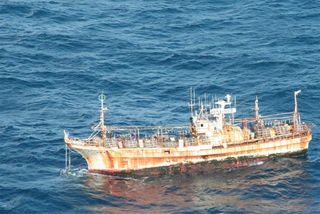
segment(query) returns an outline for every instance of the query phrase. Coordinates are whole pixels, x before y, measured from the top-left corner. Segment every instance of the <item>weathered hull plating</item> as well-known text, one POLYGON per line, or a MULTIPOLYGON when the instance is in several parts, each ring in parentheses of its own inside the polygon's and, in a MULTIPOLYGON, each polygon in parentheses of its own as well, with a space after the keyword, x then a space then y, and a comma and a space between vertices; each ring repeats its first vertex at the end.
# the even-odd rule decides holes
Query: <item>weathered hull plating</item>
POLYGON ((264 160, 271 155, 283 155, 307 151, 311 137, 311 133, 309 132, 303 136, 295 136, 279 139, 268 139, 244 142, 223 147, 224 146, 213 147, 210 145, 168 148, 108 148, 101 146, 90 146, 66 142, 69 147, 79 152, 87 162, 89 171, 110 174, 136 174, 140 175, 147 174, 159 174, 168 173, 179 171, 183 172, 195 168, 201 171, 213 167, 227 167, 248 165, 253 162, 264 160), (200 167, 203 163, 209 163, 200 167))

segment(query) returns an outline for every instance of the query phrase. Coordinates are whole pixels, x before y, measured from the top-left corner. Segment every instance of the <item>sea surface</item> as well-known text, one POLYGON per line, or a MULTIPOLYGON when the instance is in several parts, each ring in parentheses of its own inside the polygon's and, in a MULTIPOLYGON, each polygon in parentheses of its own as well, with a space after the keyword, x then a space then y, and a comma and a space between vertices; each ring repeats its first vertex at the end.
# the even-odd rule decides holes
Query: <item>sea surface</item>
POLYGON ((217 0, 176 1, 160 0, 94 0, 51 0, 47 1, 33 0, 1 0, 0 5, 0 213, 259 213, 320 213, 320 131, 320 0, 257 0, 253 1, 217 0), (99 106, 98 95, 104 91, 109 110, 106 116, 106 124, 133 125, 185 124, 189 122, 188 89, 195 86, 197 94, 207 94, 223 96, 227 93, 237 95, 237 117, 253 115, 254 97, 259 96, 261 114, 293 111, 293 90, 302 89, 298 105, 304 122, 314 123, 313 136, 308 153, 304 156, 278 158, 247 167, 215 170, 199 174, 182 174, 159 177, 123 178, 88 173, 85 162, 77 153, 72 153, 72 171, 68 174, 63 174, 65 149, 63 139, 63 130, 68 130, 73 137, 87 137, 90 133, 90 128, 99 118, 99 106))

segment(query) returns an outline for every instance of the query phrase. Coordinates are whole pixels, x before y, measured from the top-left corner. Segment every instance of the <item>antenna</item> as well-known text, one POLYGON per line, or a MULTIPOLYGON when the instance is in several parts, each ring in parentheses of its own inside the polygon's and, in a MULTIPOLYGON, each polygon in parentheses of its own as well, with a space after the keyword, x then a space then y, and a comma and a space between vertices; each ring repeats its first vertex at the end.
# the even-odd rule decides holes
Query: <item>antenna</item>
POLYGON ((211 109, 214 108, 214 98, 212 94, 211 99, 211 103, 210 107, 211 109))
POLYGON ((190 105, 190 110, 191 118, 194 114, 194 104, 195 106, 194 101, 193 93, 193 89, 191 86, 190 91, 190 100, 189 107, 190 105))
POLYGON ((235 113, 232 108, 234 108, 234 100, 232 95, 230 95, 230 99, 231 103, 230 106, 232 113, 232 123, 234 126, 234 120, 235 116, 234 115, 235 113))
POLYGON ((207 94, 205 92, 204 97, 204 102, 205 110, 207 110, 207 94))
MULTIPOLYGON (((195 107, 196 103, 195 105, 196 101, 196 97, 195 90, 193 87, 193 104, 195 107)), ((194 112, 194 115, 196 115, 196 112, 194 112)), ((194 110, 195 110, 195 109, 194 108, 194 110)))

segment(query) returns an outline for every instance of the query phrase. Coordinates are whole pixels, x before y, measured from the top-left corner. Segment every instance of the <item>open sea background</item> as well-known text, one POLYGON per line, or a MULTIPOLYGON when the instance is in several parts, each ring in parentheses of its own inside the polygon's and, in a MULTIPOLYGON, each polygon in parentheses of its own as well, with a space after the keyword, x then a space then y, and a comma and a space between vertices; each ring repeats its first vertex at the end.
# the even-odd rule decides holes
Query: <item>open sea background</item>
POLYGON ((109 0, 57 0, 45 1, 35 0, 21 1, 1 0, 0 6, 0 213, 204 213, 320 213, 320 162, 319 158, 320 84, 320 1, 312 0, 257 0, 253 1, 217 0, 178 1, 130 0, 115 1, 109 0), (99 119, 97 95, 103 90, 107 96, 108 111, 106 122, 110 124, 126 125, 131 124, 179 124, 188 122, 188 89, 195 86, 198 94, 205 93, 223 95, 230 93, 237 95, 238 116, 251 116, 255 95, 259 95, 261 114, 293 111, 293 90, 302 89, 299 104, 303 120, 315 124, 308 154, 302 157, 292 158, 283 157, 268 161, 259 165, 241 168, 216 170, 202 174, 165 176, 159 178, 127 179, 87 173, 85 161, 78 154, 72 153, 72 170, 70 175, 60 175, 64 165, 64 154, 63 129, 69 130, 72 136, 85 137, 90 134, 90 126, 99 119))

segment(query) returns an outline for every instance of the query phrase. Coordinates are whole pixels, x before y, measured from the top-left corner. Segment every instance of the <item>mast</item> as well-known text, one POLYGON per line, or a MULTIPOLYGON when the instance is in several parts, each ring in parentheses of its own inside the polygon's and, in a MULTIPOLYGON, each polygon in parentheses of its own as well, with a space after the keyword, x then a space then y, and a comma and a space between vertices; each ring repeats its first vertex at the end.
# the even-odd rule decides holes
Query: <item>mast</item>
POLYGON ((297 97, 301 92, 301 90, 297 90, 299 91, 295 91, 294 94, 294 108, 293 119, 294 125, 294 129, 295 131, 300 123, 300 116, 298 110, 298 102, 297 97))
POLYGON ((258 96, 256 96, 255 105, 255 110, 254 108, 255 112, 255 118, 256 122, 259 122, 260 117, 259 112, 259 105, 258 96))
POLYGON ((104 111, 105 111, 108 109, 104 107, 104 104, 105 96, 102 92, 99 96, 100 104, 100 123, 101 137, 104 145, 105 142, 106 144, 106 137, 107 139, 106 135, 107 131, 106 127, 104 123, 104 111))

